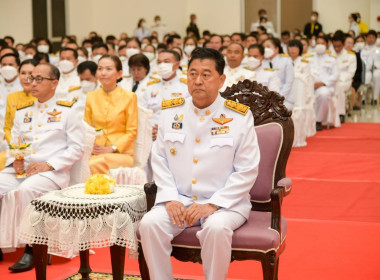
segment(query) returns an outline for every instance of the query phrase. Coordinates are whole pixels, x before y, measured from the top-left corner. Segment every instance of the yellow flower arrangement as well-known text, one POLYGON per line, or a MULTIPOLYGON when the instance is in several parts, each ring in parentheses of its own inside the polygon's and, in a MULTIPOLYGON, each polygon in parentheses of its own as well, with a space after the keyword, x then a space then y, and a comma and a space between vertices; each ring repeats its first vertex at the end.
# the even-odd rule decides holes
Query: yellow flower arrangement
POLYGON ((88 194, 108 194, 112 192, 113 192, 114 186, 116 185, 116 181, 109 176, 108 175, 100 174, 95 174, 90 177, 90 178, 86 180, 85 189, 85 193, 88 194))

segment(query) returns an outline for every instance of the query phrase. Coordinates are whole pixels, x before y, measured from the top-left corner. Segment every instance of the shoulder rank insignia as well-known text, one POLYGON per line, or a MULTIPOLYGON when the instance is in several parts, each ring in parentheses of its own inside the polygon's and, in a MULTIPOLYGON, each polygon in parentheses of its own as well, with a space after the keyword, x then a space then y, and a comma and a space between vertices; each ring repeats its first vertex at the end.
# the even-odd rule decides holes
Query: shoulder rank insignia
POLYGON ((270 68, 264 68, 265 71, 272 71, 273 73, 274 69, 270 68))
POLYGON ((187 84, 187 79, 185 78, 180 78, 180 81, 185 84, 187 84))
POLYGON ((68 92, 71 92, 76 90, 81 89, 81 86, 73 86, 75 87, 70 87, 68 90, 68 92))
POLYGON ((331 51, 330 50, 326 50, 327 55, 328 54, 331 54, 331 51))
POLYGON ((309 61, 305 59, 301 59, 301 62, 308 63, 309 63, 309 61))
POLYGON ((152 80, 147 83, 147 86, 157 83, 158 83, 162 80, 156 78, 152 80))
POLYGON ((177 98, 173 99, 163 100, 161 104, 161 109, 165 109, 179 106, 184 104, 185 100, 185 99, 181 97, 182 98, 177 98))
POLYGON ((123 75, 122 78, 130 78, 132 76, 130 75, 123 75))
POLYGON ((221 114, 220 117, 221 118, 212 118, 213 121, 219 124, 223 125, 227 123, 232 121, 234 119, 232 118, 226 118, 225 114, 221 114))
POLYGON ((230 100, 226 100, 224 103, 226 107, 243 115, 246 115, 250 108, 247 106, 243 104, 230 100))
POLYGON ((353 51, 346 51, 350 54, 355 55, 357 54, 353 51))
POLYGON ((283 53, 279 54, 283 57, 291 57, 287 54, 283 53))
POLYGON ((302 57, 307 58, 314 56, 314 54, 310 53, 306 53, 302 55, 302 57))
POLYGON ((34 101, 30 101, 22 104, 17 105, 16 110, 18 110, 26 108, 32 106, 34 103, 34 101))
POLYGON ((56 104, 61 106, 70 107, 71 107, 77 102, 78 98, 79 97, 75 97, 72 101, 60 100, 57 101, 56 104))
POLYGON ((331 55, 331 51, 329 55, 329 56, 335 58, 336 58, 336 56, 332 54, 331 55))
POLYGON ((244 67, 244 69, 251 71, 254 71, 254 69, 250 67, 246 66, 248 67, 244 67))

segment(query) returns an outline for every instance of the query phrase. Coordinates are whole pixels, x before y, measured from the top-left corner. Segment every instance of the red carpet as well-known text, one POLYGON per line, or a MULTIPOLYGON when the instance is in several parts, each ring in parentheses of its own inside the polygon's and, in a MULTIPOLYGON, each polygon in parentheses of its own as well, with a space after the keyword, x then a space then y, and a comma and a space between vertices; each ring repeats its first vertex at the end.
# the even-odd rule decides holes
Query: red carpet
MULTIPOLYGON (((380 279, 379 261, 377 255, 380 245, 380 124, 357 124, 347 123, 338 129, 324 130, 308 140, 307 147, 293 149, 289 161, 287 175, 293 179, 293 191, 284 201, 283 214, 289 221, 287 241, 287 247, 280 259, 279 280, 322 280, 356 279, 375 280, 380 279)), ((262 279, 261 264, 253 261, 231 263, 228 279, 262 279)), ((76 272, 79 267, 79 259, 67 260, 53 256, 53 265, 48 267, 48 279, 59 280, 76 272)), ((0 280, 19 280, 34 279, 34 271, 18 274, 10 274, 6 268, 18 259, 22 251, 6 255, 4 261, 0 263, 0 280)), ((175 276, 183 278, 204 279, 201 264, 183 263, 173 260, 175 276)), ((96 271, 111 271, 109 249, 99 249, 90 258, 91 267, 96 271)), ((138 261, 127 259, 125 273, 138 274, 138 261)))

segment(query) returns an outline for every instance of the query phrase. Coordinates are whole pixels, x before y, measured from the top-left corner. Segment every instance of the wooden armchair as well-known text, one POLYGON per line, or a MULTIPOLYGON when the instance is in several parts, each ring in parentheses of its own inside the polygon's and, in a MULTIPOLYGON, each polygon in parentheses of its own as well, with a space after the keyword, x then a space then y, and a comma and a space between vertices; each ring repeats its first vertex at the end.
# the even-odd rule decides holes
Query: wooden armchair
MULTIPOLYGON (((283 106, 284 97, 275 92, 271 91, 254 81, 244 80, 228 88, 220 95, 224 98, 242 103, 250 107, 254 117, 261 157, 258 177, 250 192, 251 196, 252 209, 249 220, 234 232, 232 243, 232 254, 231 261, 240 260, 257 260, 261 261, 265 280, 277 279, 278 272, 279 256, 285 247, 287 228, 287 222, 281 215, 281 207, 283 198, 291 192, 291 180, 285 177, 286 164, 292 147, 294 133, 294 129, 290 111, 283 106)), ((201 263, 200 253, 201 249, 199 241, 194 234, 202 228, 198 226, 185 229, 182 233, 173 239, 172 243, 173 247, 172 256, 181 261, 188 261, 201 263)), ((157 186, 153 183, 149 183, 144 186, 147 200, 148 211, 153 207, 157 190, 157 186)), ((142 279, 149 279, 149 271, 145 261, 141 245, 139 243, 139 262, 142 279)))

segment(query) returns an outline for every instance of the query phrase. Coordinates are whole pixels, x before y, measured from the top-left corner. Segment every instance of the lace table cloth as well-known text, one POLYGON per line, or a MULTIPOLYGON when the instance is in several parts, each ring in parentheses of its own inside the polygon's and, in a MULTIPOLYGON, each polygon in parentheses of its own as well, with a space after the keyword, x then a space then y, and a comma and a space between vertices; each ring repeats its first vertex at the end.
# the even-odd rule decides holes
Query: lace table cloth
POLYGON ((128 248, 134 252, 137 252, 137 240, 135 234, 138 223, 146 211, 146 200, 144 191, 141 186, 116 185, 113 193, 104 195, 92 195, 84 193, 84 184, 79 184, 65 189, 51 192, 32 201, 26 209, 21 225, 20 234, 20 238, 28 244, 34 244, 47 245, 51 253, 71 250, 78 251, 83 251, 92 248, 98 248, 116 245, 128 248))

